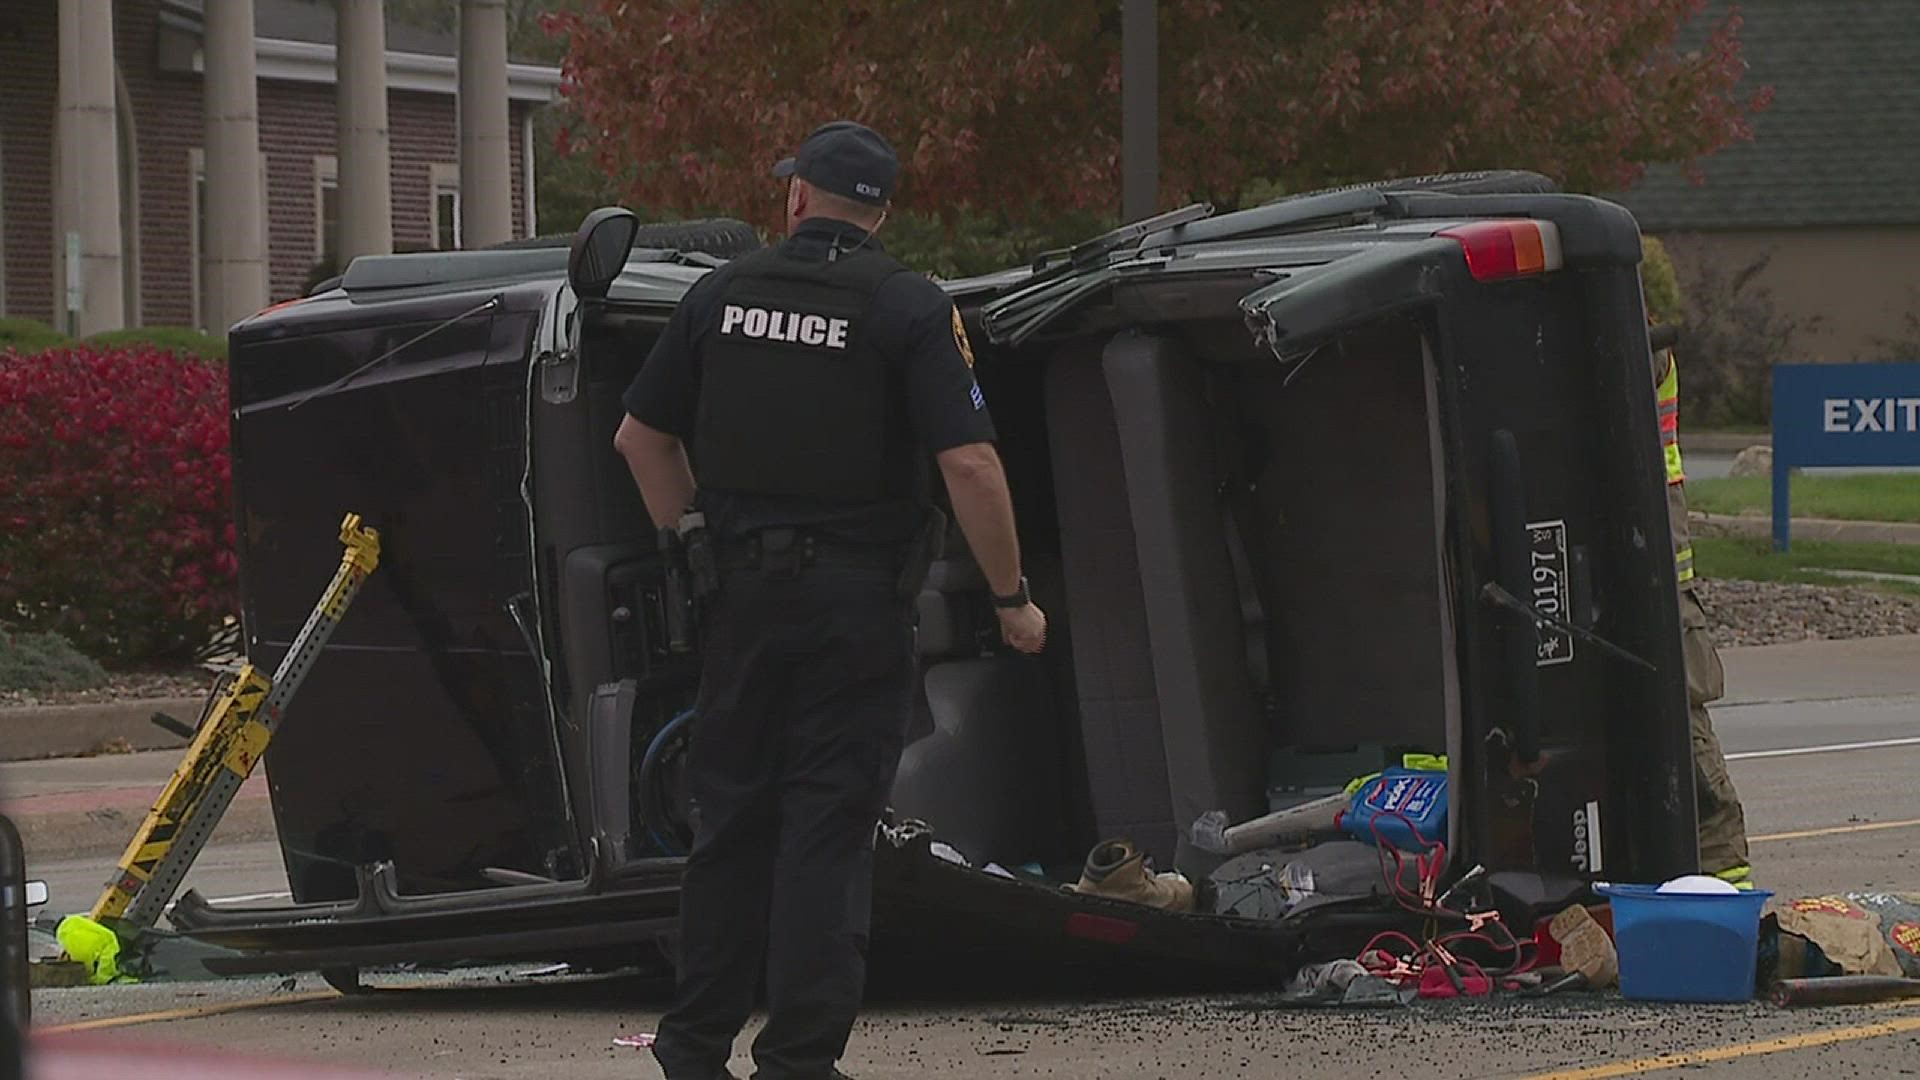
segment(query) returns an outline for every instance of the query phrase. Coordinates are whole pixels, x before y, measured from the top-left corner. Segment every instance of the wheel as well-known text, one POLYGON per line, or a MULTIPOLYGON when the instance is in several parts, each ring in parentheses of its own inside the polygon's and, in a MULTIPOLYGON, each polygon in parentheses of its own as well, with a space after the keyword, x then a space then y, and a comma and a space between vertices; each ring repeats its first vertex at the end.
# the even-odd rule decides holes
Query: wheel
POLYGON ((1434 174, 1374 181, 1338 186, 1286 197, 1282 202, 1339 192, 1375 189, 1388 192, 1430 192, 1465 195, 1480 194, 1542 194, 1559 192, 1559 187, 1550 177, 1526 170, 1486 170, 1466 172, 1434 174))
MULTIPOLYGON (((669 249, 704 253, 723 258, 733 258, 764 247, 755 229, 746 222, 731 218, 712 218, 673 222, 643 223, 638 227, 633 244, 635 248, 669 249)), ((573 240, 573 233, 531 237, 492 245, 486 250, 510 250, 569 247, 573 240)))
POLYGON ((1528 170, 1488 170, 1473 172, 1440 174, 1383 181, 1376 185, 1385 191, 1428 191, 1455 194, 1535 194, 1558 193, 1560 187, 1549 177, 1528 170))
POLYGON ((342 995, 359 996, 372 993, 373 989, 360 981, 360 968, 349 966, 322 969, 320 973, 324 981, 333 989, 342 995))
POLYGON ((642 224, 636 232, 634 248, 669 248, 684 251, 697 251, 725 258, 732 258, 758 250, 763 246, 756 231, 746 222, 730 218, 715 218, 688 221, 642 224))

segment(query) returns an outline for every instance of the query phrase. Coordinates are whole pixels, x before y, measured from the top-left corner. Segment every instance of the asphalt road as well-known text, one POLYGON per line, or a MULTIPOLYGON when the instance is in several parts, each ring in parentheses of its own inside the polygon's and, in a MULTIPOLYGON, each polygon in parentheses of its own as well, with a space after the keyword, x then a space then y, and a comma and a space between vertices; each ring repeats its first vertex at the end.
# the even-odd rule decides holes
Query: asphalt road
MULTIPOLYGON (((1747 1077, 1920 1076, 1920 1004, 1780 1011, 1768 1005, 1656 1007, 1586 994, 1538 1002, 1430 1003, 1385 1013, 1287 1011, 1257 996, 1088 1000, 1032 999, 1015 989, 992 1000, 879 1000, 860 1021, 844 1064, 857 1077, 1360 1077, 1367 1076, 1588 1078, 1684 1070, 1747 1077)), ((547 1079, 560 1068, 572 1079, 660 1076, 647 1051, 612 1044, 616 1036, 651 1032, 662 1003, 662 987, 630 979, 555 979, 526 967, 450 975, 427 973, 379 978, 388 992, 357 998, 333 997, 316 978, 233 981, 41 992, 35 1018, 55 1047, 88 1037, 113 1050, 147 1045, 340 1063, 407 1076, 547 1079)), ((1728 650, 1728 696, 1714 711, 1746 809, 1760 883, 1783 897, 1873 888, 1920 889, 1920 638, 1728 650)), ((208 896, 255 895, 285 889, 273 844, 211 848, 191 880, 208 896)), ((60 897, 90 897, 106 868, 96 865, 40 865, 60 897)), ((752 1072, 744 1052, 733 1063, 739 1076, 752 1072)))

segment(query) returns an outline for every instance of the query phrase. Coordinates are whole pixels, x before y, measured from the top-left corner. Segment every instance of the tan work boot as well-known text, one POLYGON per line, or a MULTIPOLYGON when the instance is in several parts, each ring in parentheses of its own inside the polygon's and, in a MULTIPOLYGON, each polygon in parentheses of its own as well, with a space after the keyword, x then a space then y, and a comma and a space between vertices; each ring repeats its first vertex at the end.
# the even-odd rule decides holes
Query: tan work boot
POLYGON ((1096 845, 1088 855, 1079 882, 1067 887, 1071 890, 1175 912, 1192 911, 1194 902, 1193 885, 1179 872, 1152 873, 1148 867, 1145 855, 1126 840, 1108 840, 1096 845))

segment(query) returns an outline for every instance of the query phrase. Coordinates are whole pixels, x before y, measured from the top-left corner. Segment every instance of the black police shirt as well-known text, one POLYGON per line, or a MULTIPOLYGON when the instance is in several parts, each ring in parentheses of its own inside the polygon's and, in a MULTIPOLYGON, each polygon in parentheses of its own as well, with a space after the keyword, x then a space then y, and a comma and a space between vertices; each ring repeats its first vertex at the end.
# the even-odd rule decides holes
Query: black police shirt
MULTIPOLYGON (((874 345, 901 367, 896 385, 902 388, 913 434, 922 453, 930 455, 964 444, 994 441, 996 433, 972 369, 972 356, 954 304, 938 286, 920 274, 902 273, 890 277, 875 294, 868 324, 874 345)), ((626 411, 639 422, 691 445, 695 427, 700 377, 700 344, 716 327, 729 266, 721 266, 693 284, 622 398, 626 411)), ((697 501, 717 535, 736 536, 767 526, 803 526, 828 537, 851 543, 891 544, 909 541, 920 523, 920 510, 911 502, 848 505, 805 499, 700 489, 697 501)), ((788 253, 806 259, 825 259, 836 240, 843 252, 862 244, 878 249, 879 241, 851 223, 815 218, 801 222, 783 245, 788 253)))

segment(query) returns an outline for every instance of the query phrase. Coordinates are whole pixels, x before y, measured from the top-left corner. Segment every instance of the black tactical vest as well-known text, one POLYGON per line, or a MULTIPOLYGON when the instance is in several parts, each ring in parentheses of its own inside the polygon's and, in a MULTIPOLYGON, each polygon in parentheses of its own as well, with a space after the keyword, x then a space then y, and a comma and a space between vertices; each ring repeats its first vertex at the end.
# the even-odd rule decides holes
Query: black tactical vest
POLYGON ((871 502, 912 497, 912 454, 896 436, 906 418, 894 366, 870 338, 873 297, 885 279, 908 268, 883 252, 867 249, 811 262, 772 247, 740 259, 720 299, 718 320, 701 343, 700 386, 693 455, 701 487, 723 491, 812 498, 836 502, 871 502))

